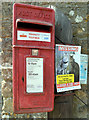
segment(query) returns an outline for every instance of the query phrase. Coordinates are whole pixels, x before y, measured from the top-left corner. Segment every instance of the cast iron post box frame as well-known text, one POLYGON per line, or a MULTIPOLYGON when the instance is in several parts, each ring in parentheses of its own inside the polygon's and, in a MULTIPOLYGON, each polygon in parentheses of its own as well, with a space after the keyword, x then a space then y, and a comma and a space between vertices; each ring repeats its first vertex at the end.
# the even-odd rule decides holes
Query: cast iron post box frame
POLYGON ((15 3, 13 9, 13 54, 13 104, 14 112, 17 113, 25 113, 44 112, 48 112, 53 110, 54 106, 54 51, 55 45, 54 41, 55 25, 55 14, 53 9, 40 7, 36 6, 28 5, 17 3, 15 3), (37 93, 35 92, 31 93, 27 93, 26 88, 27 90, 27 85, 26 87, 27 81, 27 72, 29 72, 27 66, 26 67, 27 63, 26 60, 28 59, 30 62, 33 58, 34 61, 36 59, 36 57, 39 63, 39 60, 42 61, 41 67, 43 68, 43 92, 39 92, 37 93), (40 36, 48 36, 48 38, 43 37, 42 39, 38 40, 37 41, 38 37, 36 36, 33 40, 33 35, 31 40, 29 36, 29 38, 23 38, 32 33, 33 34, 34 34, 36 34, 40 36), (32 50, 37 50, 38 54, 37 55, 33 55, 32 52, 32 50), (24 37, 20 39, 20 36, 24 37))

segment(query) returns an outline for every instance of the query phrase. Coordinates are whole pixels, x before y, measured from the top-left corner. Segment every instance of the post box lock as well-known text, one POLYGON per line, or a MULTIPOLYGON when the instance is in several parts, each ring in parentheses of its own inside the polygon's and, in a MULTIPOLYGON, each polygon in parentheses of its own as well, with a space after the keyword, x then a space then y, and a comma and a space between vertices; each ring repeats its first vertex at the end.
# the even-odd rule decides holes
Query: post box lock
POLYGON ((22 81, 24 82, 24 77, 22 77, 22 81))

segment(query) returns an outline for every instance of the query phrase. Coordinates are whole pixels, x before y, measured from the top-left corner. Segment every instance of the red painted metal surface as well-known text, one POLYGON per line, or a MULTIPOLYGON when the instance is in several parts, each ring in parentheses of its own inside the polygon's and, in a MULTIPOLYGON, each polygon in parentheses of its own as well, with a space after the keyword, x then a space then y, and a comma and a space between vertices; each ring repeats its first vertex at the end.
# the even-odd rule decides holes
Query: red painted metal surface
MULTIPOLYGON (((36 6, 22 4, 16 3, 18 4, 14 4, 13 9, 13 52, 13 104, 14 112, 17 113, 24 113, 43 112, 48 112, 53 110, 54 106, 54 48, 55 46, 54 41, 55 23, 55 14, 53 10, 49 8, 45 8, 36 6), (26 90, 26 79, 27 81, 26 74, 26 57, 33 58, 43 58, 43 92, 41 93, 27 93, 26 90), (42 33, 50 33, 51 35, 51 41, 49 42, 43 41, 25 40, 18 40, 17 36, 17 32, 19 31, 24 31, 29 32, 29 31, 42 33), (33 48, 38 49, 38 56, 33 56, 32 54, 32 50, 33 48)), ((21 36, 26 37, 26 35, 23 35, 21 36)))

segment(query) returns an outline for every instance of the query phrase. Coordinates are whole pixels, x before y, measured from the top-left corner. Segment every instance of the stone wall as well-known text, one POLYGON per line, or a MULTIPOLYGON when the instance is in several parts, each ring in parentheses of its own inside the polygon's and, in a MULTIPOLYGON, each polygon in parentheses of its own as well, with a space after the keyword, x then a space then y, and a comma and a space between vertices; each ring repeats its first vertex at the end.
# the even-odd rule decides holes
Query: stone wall
MULTIPOLYGON (((14 114, 13 111, 13 102, 12 104, 13 99, 12 88, 13 88, 12 83, 12 46, 12 26, 13 22, 12 18, 13 10, 12 12, 13 3, 9 2, 3 2, 2 5, 2 68, 2 78, 3 76, 2 85, 2 94, 3 100, 2 115, 3 119, 4 117, 17 118, 47 118, 47 113, 43 113, 25 114, 14 114)), ((86 2, 82 3, 76 2, 72 3, 72 2, 67 3, 63 3, 57 2, 58 3, 42 2, 37 2, 39 3, 33 2, 35 3, 25 3, 27 4, 36 5, 46 7, 49 5, 53 5, 60 9, 67 17, 68 15, 68 17, 72 24, 73 32, 73 43, 76 45, 80 45, 82 48, 82 53, 89 54, 89 53, 87 50, 87 39, 88 35, 87 30, 87 14, 88 16, 87 9, 87 4, 86 2)), ((73 101, 73 117, 78 118, 87 118, 87 108, 81 101, 74 96, 73 101)), ((82 89, 76 91, 76 95, 79 97, 87 104, 87 85, 82 85, 82 89)))
POLYGON ((1 114, 2 106, 2 102, 1 89, 1 83, 2 79, 1 74, 1 48, 2 38, 1 40, 2 28, 1 24, 2 22, 2 5, 0 3, 0 117, 1 119, 1 114))

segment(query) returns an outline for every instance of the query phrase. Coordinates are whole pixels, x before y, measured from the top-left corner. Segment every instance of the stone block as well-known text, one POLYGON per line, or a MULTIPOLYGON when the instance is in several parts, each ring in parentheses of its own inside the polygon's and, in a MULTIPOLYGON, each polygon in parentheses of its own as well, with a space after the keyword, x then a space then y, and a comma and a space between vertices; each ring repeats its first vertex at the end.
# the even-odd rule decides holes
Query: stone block
POLYGON ((47 118, 47 112, 42 112, 44 113, 33 113, 31 114, 31 118, 47 118))
POLYGON ((7 69, 2 69, 2 76, 4 80, 10 80, 11 82, 12 78, 12 69, 8 69, 8 66, 7 69))
POLYGON ((79 43, 79 44, 81 47, 81 53, 86 54, 87 54, 87 40, 81 40, 79 43))
POLYGON ((1 64, 6 63, 12 63, 12 52, 10 51, 3 51, 1 57, 2 55, 2 59, 1 64))
POLYGON ((10 15, 12 15, 12 5, 14 5, 10 3, 12 2, 2 2, 2 14, 4 17, 10 15))
POLYGON ((13 100, 14 99, 10 98, 5 99, 4 97, 3 101, 3 105, 2 110, 6 112, 13 112, 13 100))
POLYGON ((27 118, 26 114, 18 114, 18 118, 27 118))
POLYGON ((10 38, 2 38, 2 51, 9 50, 13 50, 11 49, 12 47, 12 39, 10 38), (8 48, 8 49, 7 50, 7 48, 8 48))
POLYGON ((5 98, 12 97, 12 83, 8 81, 6 82, 4 79, 2 82, 2 96, 5 98))

